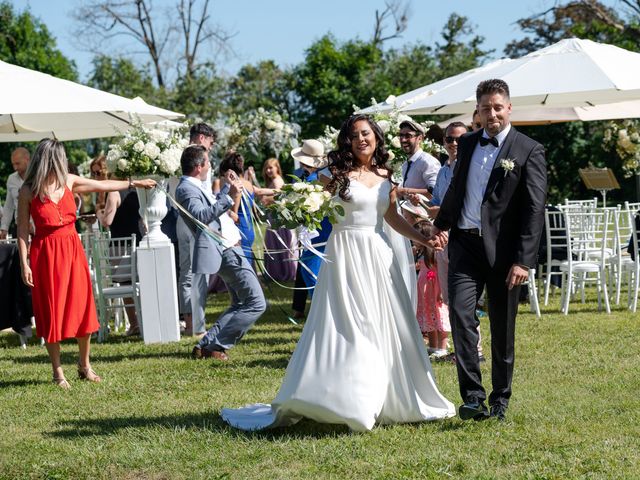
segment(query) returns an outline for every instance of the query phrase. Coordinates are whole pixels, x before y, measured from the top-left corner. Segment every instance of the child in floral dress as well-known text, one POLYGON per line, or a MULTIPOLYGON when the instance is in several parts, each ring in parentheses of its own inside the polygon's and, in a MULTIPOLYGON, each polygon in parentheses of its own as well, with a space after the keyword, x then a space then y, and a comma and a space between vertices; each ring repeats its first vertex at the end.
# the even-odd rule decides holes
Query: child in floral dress
MULTIPOLYGON (((443 300, 437 269, 434 249, 420 245, 417 250, 419 271, 417 283, 418 294, 417 311, 417 319, 422 333, 428 346, 428 352, 433 357, 438 358, 447 356, 448 338, 450 329, 448 306, 443 300)), ((428 221, 422 221, 413 226, 425 236, 430 236, 433 228, 428 221)))

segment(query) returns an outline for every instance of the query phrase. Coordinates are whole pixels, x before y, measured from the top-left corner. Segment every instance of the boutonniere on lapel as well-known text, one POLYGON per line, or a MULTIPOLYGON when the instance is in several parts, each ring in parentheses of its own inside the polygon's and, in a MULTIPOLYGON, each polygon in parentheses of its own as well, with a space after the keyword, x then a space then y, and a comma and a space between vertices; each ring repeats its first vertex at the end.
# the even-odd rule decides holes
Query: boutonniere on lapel
POLYGON ((506 158, 500 160, 500 166, 504 171, 505 178, 507 174, 515 168, 515 164, 514 159, 506 158))

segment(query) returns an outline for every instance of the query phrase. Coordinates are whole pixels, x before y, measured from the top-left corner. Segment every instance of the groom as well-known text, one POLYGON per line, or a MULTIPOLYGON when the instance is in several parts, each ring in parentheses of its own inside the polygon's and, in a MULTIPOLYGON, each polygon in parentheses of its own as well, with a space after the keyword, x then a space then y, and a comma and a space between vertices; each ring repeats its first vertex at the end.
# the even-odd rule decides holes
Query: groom
POLYGON ((449 240, 449 306, 460 391, 464 403, 459 410, 460 418, 480 420, 491 416, 504 421, 510 397, 514 362, 514 337, 520 285, 528 279, 528 269, 535 266, 539 241, 543 226, 547 184, 545 156, 543 146, 515 130, 510 123, 511 105, 508 85, 501 79, 481 81, 476 90, 477 107, 484 129, 462 136, 459 141, 457 166, 435 222, 436 232, 434 243, 441 246, 447 242, 445 231, 451 229, 449 240), (482 383, 477 346, 479 321, 475 313, 477 300, 486 286, 491 339, 493 389, 489 397, 490 413, 485 404, 486 396, 482 383))

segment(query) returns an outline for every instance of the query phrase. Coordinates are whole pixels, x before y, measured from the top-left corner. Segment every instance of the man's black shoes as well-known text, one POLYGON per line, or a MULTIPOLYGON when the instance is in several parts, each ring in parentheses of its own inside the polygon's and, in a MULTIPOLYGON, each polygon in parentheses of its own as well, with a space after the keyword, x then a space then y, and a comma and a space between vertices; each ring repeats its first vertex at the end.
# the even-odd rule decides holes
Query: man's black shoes
POLYGON ((490 416, 493 418, 497 419, 499 421, 504 421, 505 419, 507 407, 501 404, 495 404, 491 406, 490 416))
POLYGON ((462 420, 466 420, 473 419, 477 421, 483 420, 489 418, 489 412, 484 402, 474 399, 470 399, 472 400, 460 406, 459 411, 459 415, 462 420))

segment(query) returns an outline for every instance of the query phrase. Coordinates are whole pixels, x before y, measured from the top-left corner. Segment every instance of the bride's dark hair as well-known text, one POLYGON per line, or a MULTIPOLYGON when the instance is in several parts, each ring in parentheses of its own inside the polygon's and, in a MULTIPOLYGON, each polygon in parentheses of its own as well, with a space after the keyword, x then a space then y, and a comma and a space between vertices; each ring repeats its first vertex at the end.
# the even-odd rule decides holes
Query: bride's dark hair
POLYGON ((371 128, 376 140, 376 146, 373 158, 373 166, 378 168, 387 170, 387 177, 391 180, 391 170, 387 164, 389 156, 385 146, 384 133, 374 120, 370 116, 363 114, 354 114, 347 119, 341 126, 337 139, 337 149, 328 153, 329 167, 332 175, 332 179, 326 187, 333 195, 337 191, 340 197, 344 200, 349 200, 349 173, 355 170, 359 165, 352 150, 351 138, 353 126, 359 121, 366 121, 371 128))

